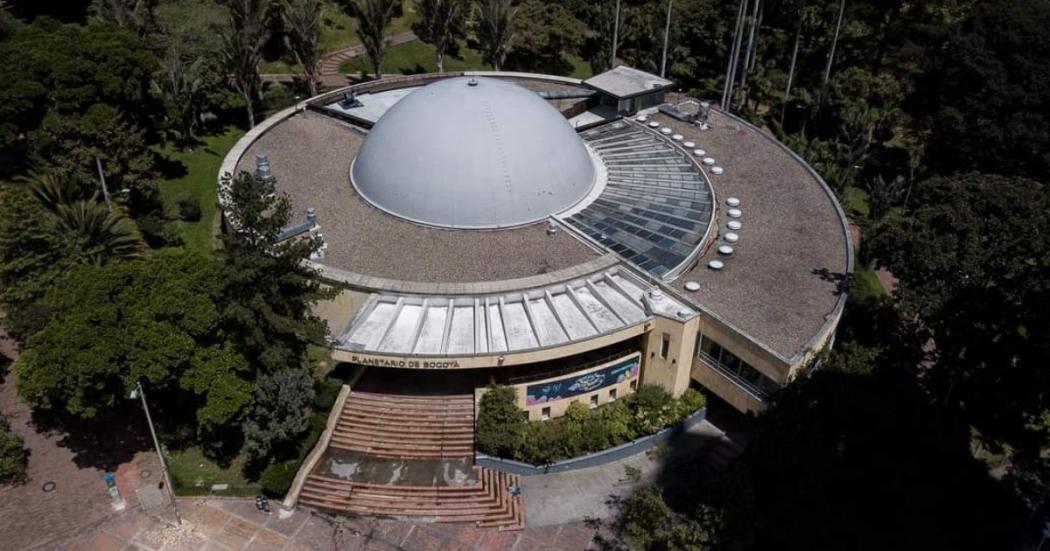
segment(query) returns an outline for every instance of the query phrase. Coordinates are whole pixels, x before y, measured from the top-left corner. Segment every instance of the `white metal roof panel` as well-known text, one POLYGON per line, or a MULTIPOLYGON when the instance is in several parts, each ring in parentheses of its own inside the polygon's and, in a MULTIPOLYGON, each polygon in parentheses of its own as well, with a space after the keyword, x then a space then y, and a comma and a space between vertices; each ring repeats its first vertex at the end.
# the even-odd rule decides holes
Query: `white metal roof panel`
POLYGON ((452 296, 373 295, 359 315, 352 320, 341 345, 355 350, 397 355, 477 355, 524 351, 570 343, 617 331, 642 322, 654 314, 684 318, 696 315, 694 311, 671 295, 657 291, 645 280, 620 266, 607 271, 593 273, 569 282, 500 295, 452 296))

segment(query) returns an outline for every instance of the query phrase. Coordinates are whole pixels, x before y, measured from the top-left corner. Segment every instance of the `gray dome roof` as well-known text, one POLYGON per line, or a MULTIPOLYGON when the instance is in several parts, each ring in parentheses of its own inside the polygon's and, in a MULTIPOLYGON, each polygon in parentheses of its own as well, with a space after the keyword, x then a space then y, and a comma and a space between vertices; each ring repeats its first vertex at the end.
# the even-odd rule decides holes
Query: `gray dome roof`
POLYGON ((495 79, 462 77, 442 80, 413 91, 388 110, 369 133, 351 169, 353 182, 359 193, 380 209, 415 222, 446 227, 489 228, 512 226, 537 221, 572 207, 587 195, 595 180, 595 167, 581 139, 558 111, 532 91, 512 83, 495 79))

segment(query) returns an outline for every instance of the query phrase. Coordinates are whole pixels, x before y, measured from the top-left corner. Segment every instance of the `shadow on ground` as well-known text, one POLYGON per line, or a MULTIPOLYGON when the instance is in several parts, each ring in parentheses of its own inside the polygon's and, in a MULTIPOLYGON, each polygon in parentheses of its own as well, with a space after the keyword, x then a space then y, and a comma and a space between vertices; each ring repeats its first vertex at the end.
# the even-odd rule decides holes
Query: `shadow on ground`
POLYGON ((105 469, 131 461, 138 452, 149 450, 152 445, 146 424, 141 409, 126 407, 102 418, 82 419, 55 411, 33 410, 29 424, 38 432, 50 436, 58 436, 57 445, 72 451, 74 463, 81 468, 91 467, 105 469))

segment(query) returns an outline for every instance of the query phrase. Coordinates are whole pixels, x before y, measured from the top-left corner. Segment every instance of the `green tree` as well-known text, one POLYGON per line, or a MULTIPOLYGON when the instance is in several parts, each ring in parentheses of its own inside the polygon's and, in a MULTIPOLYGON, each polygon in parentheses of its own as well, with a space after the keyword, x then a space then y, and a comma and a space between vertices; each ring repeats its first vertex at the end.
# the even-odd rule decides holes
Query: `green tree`
POLYGON ((467 0, 415 0, 416 13, 420 16, 420 20, 412 26, 414 33, 424 42, 434 46, 436 53, 436 61, 438 72, 444 72, 444 59, 446 55, 457 55, 459 42, 465 35, 465 16, 469 5, 467 0))
POLYGON ((659 489, 651 486, 644 486, 629 496, 622 505, 621 519, 626 537, 632 548, 640 550, 701 551, 720 549, 717 535, 719 519, 717 513, 699 515, 700 520, 676 513, 664 502, 659 489))
POLYGON ((222 45, 221 50, 224 66, 230 77, 230 82, 241 98, 245 105, 249 126, 255 127, 255 104, 260 98, 262 86, 260 68, 263 59, 262 50, 269 37, 269 29, 266 23, 266 12, 267 2, 263 0, 228 0, 229 16, 228 22, 221 30, 222 45))
POLYGON ((158 0, 92 0, 91 10, 96 18, 115 23, 140 35, 145 35, 155 26, 155 8, 158 0))
POLYGON ((222 6, 210 0, 175 0, 156 7, 156 33, 148 37, 159 57, 159 70, 154 74, 153 93, 164 101, 167 137, 183 147, 193 145, 204 112, 221 104, 227 85, 223 65, 220 23, 227 15, 222 6))
POLYGON ((506 386, 490 385, 489 389, 481 398, 475 437, 478 449, 483 452, 494 456, 507 457, 514 457, 524 444, 526 431, 528 427, 523 411, 517 406, 517 393, 513 387, 506 386))
POLYGON ((226 301, 222 314, 222 335, 241 350, 252 364, 264 373, 308 366, 308 346, 323 343, 327 330, 327 324, 312 314, 311 307, 316 301, 331 296, 334 291, 322 289, 314 271, 303 264, 321 245, 320 239, 310 237, 279 241, 279 232, 292 221, 291 207, 287 196, 270 194, 273 185, 243 171, 236 178, 225 178, 220 191, 231 228, 224 236, 224 272, 223 295, 226 301))
POLYGON ((478 0, 478 14, 476 34, 485 62, 492 66, 494 70, 499 71, 503 66, 505 60, 512 47, 512 42, 514 35, 514 15, 515 9, 512 4, 512 0, 478 0))
POLYGON ((0 484, 11 484, 21 482, 25 480, 28 461, 28 452, 21 437, 14 433, 6 419, 0 414, 0 484))
MULTIPOLYGON (((0 80, 0 103, 3 107, 2 147, 9 147, 22 136, 39 127, 46 115, 70 119, 81 119, 95 104, 104 104, 119 112, 122 120, 148 134, 153 132, 153 117, 158 107, 150 92, 151 77, 157 68, 157 61, 143 40, 132 32, 110 23, 94 22, 86 26, 63 24, 48 18, 39 18, 29 25, 22 26, 0 43, 0 62, 6 67, 4 79, 0 80)), ((29 136, 30 146, 34 137, 29 136)))
POLYGON ((27 186, 8 186, 0 187, 0 301, 4 315, 3 325, 12 336, 22 340, 43 326, 47 319, 47 309, 42 299, 55 279, 68 269, 72 262, 73 253, 69 242, 49 219, 49 213, 30 192, 27 186))
POLYGON ((514 32, 510 45, 514 66, 529 69, 544 69, 556 72, 566 72, 570 67, 564 59, 565 54, 577 52, 582 44, 585 33, 585 27, 566 7, 557 3, 552 4, 538 0, 526 0, 519 5, 513 15, 513 26, 514 32))
POLYGON ((258 380, 254 391, 252 408, 244 423, 245 449, 249 456, 256 460, 265 459, 270 461, 296 451, 293 445, 309 427, 309 418, 307 410, 314 398, 313 379, 307 371, 300 369, 287 369, 263 376, 258 380))
POLYGON ((936 400, 962 412, 969 423, 976 427, 987 444, 1005 445, 1037 455, 1050 434, 1050 373, 1044 367, 1050 364, 1050 319, 1046 315, 1050 306, 1050 220, 1046 215, 1050 206, 1050 193, 1044 184, 1024 179, 971 174, 948 179, 938 178, 916 184, 908 214, 886 224, 872 242, 872 255, 899 278, 896 299, 905 315, 917 319, 933 338, 932 365, 923 371, 922 382, 936 400))
POLYGON ((932 131, 928 163, 941 174, 969 170, 1043 178, 1050 172, 1050 135, 1045 131, 1050 122, 1050 89, 1046 85, 1050 77, 1050 4, 1042 0, 1018 0, 1007 4, 975 3, 962 25, 948 37, 947 42, 926 59, 927 77, 915 91, 915 100, 921 104, 918 114, 928 121, 932 131))
POLYGON ((113 106, 96 102, 81 115, 66 115, 55 112, 49 113, 43 120, 40 128, 30 132, 31 152, 43 169, 54 173, 58 178, 79 184, 85 190, 101 191, 96 160, 101 161, 108 189, 119 200, 122 190, 139 195, 149 193, 157 175, 154 167, 155 157, 146 144, 145 136, 140 130, 128 124, 113 106))
POLYGON ((109 263, 103 266, 86 266, 71 271, 55 284, 48 297, 52 319, 28 341, 27 349, 14 366, 19 375, 19 395, 33 407, 57 409, 82 417, 94 417, 123 403, 138 380, 146 381, 157 400, 178 412, 188 412, 203 430, 237 425, 251 398, 251 371, 245 359, 234 349, 217 339, 222 265, 205 256, 174 250, 159 252, 142 261, 109 263))
POLYGON ((287 49, 292 53, 306 80, 310 96, 316 95, 321 56, 322 52, 319 43, 322 20, 322 0, 283 0, 283 13, 286 32, 284 39, 287 49))
POLYGON ((401 6, 401 0, 351 0, 349 6, 351 15, 357 19, 358 23, 356 30, 358 36, 365 48, 368 56, 373 66, 375 79, 379 79, 382 75, 382 62, 387 46, 385 34, 387 29, 394 18, 400 14, 401 6))

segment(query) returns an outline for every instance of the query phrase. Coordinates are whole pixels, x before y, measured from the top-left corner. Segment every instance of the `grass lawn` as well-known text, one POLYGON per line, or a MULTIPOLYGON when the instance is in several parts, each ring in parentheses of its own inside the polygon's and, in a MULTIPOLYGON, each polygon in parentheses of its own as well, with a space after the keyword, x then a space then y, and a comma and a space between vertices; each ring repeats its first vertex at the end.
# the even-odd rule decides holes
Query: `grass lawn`
POLYGON ((863 190, 854 186, 849 186, 844 189, 841 197, 844 209, 848 215, 867 218, 870 212, 869 199, 867 193, 863 190))
MULTIPOLYGON (((384 74, 407 74, 430 73, 437 71, 436 52, 433 46, 417 40, 389 48, 383 60, 382 67, 384 74)), ((481 55, 478 51, 463 47, 459 54, 462 59, 446 56, 444 65, 445 71, 456 71, 486 69, 492 68, 482 61, 481 55)), ((345 61, 340 67, 341 73, 372 73, 372 63, 364 56, 345 61)))
MULTIPOLYGON (((360 44, 360 40, 356 33, 357 23, 355 19, 349 16, 343 8, 335 2, 326 2, 322 9, 322 29, 319 41, 322 52, 329 52, 360 44)), ((393 20, 386 34, 391 35, 410 30, 413 23, 419 20, 413 0, 403 0, 403 15, 393 20)))
MULTIPOLYGON (((436 52, 433 46, 417 40, 389 48, 384 57, 382 68, 384 74, 413 74, 437 72, 436 52)), ((463 46, 461 46, 458 58, 446 56, 444 66, 445 71, 491 70, 491 66, 484 62, 479 51, 463 46)), ((565 60, 573 67, 567 76, 584 79, 594 75, 589 63, 575 55, 566 55, 565 60)), ((372 65, 365 56, 345 61, 340 67, 341 73, 372 73, 372 65)))
POLYGON ((880 298, 886 296, 887 294, 877 277, 874 269, 870 266, 859 263, 856 263, 853 275, 853 279, 850 291, 853 299, 859 302, 880 298))
POLYGON ((222 161, 226 154, 243 134, 243 130, 230 126, 221 133, 200 138, 201 144, 189 151, 181 151, 169 144, 158 151, 171 162, 181 164, 185 169, 185 174, 163 181, 160 186, 162 195, 169 208, 174 208, 176 198, 183 194, 195 197, 200 203, 202 216, 198 222, 178 222, 182 237, 187 249, 208 253, 212 252, 212 232, 217 203, 217 176, 222 161))
POLYGON ((222 491, 217 491, 215 495, 248 496, 259 495, 262 487, 256 482, 248 482, 243 473, 246 458, 240 455, 232 461, 230 465, 224 468, 204 456, 199 448, 193 447, 172 452, 168 452, 166 456, 174 488, 179 495, 199 495, 212 493, 211 487, 215 484, 229 484, 229 489, 222 491))
POLYGON ((575 55, 571 54, 564 57, 573 67, 573 71, 568 76, 580 79, 586 79, 594 75, 594 73, 589 63, 585 60, 575 55))

